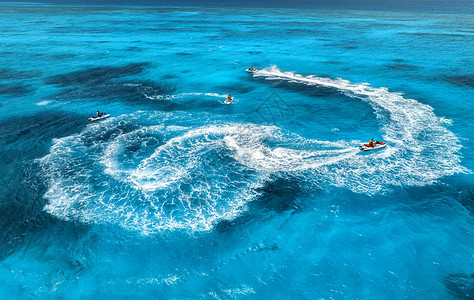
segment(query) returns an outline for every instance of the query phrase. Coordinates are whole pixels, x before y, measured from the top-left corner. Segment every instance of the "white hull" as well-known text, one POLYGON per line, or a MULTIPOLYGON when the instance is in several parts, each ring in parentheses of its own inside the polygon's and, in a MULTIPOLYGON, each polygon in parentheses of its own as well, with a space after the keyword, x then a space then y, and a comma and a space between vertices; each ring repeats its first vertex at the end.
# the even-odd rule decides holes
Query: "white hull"
POLYGON ((367 151, 379 149, 386 147, 386 144, 375 144, 375 146, 373 147, 368 146, 364 145, 360 145, 359 148, 362 151, 367 151))
POLYGON ((94 121, 102 119, 104 119, 110 116, 110 114, 103 114, 102 116, 98 117, 91 117, 90 116, 89 121, 94 121))

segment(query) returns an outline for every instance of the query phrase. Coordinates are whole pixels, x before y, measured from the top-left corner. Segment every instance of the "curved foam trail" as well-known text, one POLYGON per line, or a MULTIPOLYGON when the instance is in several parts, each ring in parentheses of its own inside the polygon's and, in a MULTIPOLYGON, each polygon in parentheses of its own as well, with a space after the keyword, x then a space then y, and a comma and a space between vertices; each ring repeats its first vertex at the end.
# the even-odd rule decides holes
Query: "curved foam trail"
POLYGON ((192 93, 182 93, 175 95, 162 95, 150 96, 146 94, 144 94, 145 97, 151 100, 170 100, 174 99, 183 98, 191 96, 204 96, 222 98, 227 98, 227 95, 223 95, 215 93, 203 93, 196 92, 192 93))
MULTIPOLYGON (((304 76, 290 72, 282 72, 275 66, 271 67, 252 74, 256 77, 263 77, 270 80, 286 80, 293 83, 314 86, 322 86, 336 89, 348 96, 362 100, 368 103, 374 108, 377 118, 382 123, 383 139, 388 142, 390 148, 370 157, 386 159, 370 169, 370 174, 398 170, 393 177, 384 178, 374 177, 384 185, 420 185, 431 184, 440 177, 469 171, 459 164, 460 160, 458 155, 461 145, 457 137, 445 127, 450 121, 436 116, 430 106, 411 99, 405 99, 401 93, 391 92, 385 87, 379 88, 372 87, 366 83, 355 83, 342 79, 333 79, 318 77, 313 75, 304 76)), ((371 192, 369 188, 352 186, 354 191, 371 192)), ((359 168, 355 165, 347 170, 360 170, 364 164, 359 164, 359 168)), ((355 164, 362 163, 363 159, 355 160, 355 164)))
POLYGON ((458 152, 461 146, 454 134, 444 127, 448 123, 434 114, 431 107, 389 91, 385 88, 373 88, 366 84, 354 84, 347 81, 284 73, 274 67, 254 74, 270 79, 288 80, 299 84, 320 85, 335 88, 351 97, 365 101, 373 107, 385 133, 384 137, 389 146, 383 150, 361 156, 353 141, 332 142, 307 139, 274 126, 226 122, 218 117, 205 114, 143 112, 106 119, 102 122, 88 125, 81 133, 55 140, 49 154, 40 160, 48 183, 46 211, 63 219, 76 219, 83 222, 112 223, 147 234, 165 230, 210 230, 218 221, 233 219, 246 209, 246 204, 259 196, 262 185, 275 178, 295 175, 311 184, 325 188, 332 186, 370 195, 388 191, 395 186, 411 186, 431 184, 443 176, 467 171, 460 163, 458 152), (450 147, 439 147, 446 144, 455 145, 450 147))
POLYGON ((335 164, 348 158, 356 156, 357 151, 346 144, 307 140, 295 135, 282 132, 278 127, 236 123, 219 124, 212 122, 204 126, 197 126, 209 121, 208 115, 190 123, 191 114, 180 118, 178 114, 140 113, 140 119, 137 114, 111 118, 100 124, 91 124, 82 133, 55 140, 49 154, 40 160, 49 184, 45 197, 50 201, 44 208, 50 213, 65 219, 77 219, 84 222, 118 223, 125 228, 148 234, 162 230, 211 230, 217 221, 234 218, 244 210, 246 203, 258 197, 259 189, 275 172, 298 172, 335 164), (174 125, 168 126, 157 124, 157 119, 174 125))
POLYGON ((223 95, 215 93, 182 93, 177 96, 179 97, 194 96, 199 95, 203 95, 211 97, 224 98, 224 99, 227 98, 227 95, 223 95))

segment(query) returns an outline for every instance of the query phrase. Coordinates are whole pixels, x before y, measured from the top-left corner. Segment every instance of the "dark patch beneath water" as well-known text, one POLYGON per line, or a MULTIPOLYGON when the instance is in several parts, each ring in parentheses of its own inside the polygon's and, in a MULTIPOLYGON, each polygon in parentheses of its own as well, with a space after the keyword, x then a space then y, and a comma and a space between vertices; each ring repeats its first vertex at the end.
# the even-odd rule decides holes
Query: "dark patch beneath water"
POLYGON ((62 54, 60 55, 56 55, 52 56, 53 59, 60 60, 72 58, 76 57, 78 55, 72 54, 62 54))
POLYGON ((287 29, 286 30, 286 34, 291 34, 289 35, 298 34, 311 35, 316 36, 320 34, 322 32, 319 30, 308 29, 300 28, 289 28, 287 29))
POLYGON ((234 219, 230 220, 221 220, 215 224, 214 228, 219 232, 223 233, 231 230, 248 222, 251 218, 250 214, 242 214, 242 215, 234 219))
POLYGON ((191 53, 183 52, 180 52, 176 53, 176 55, 181 56, 190 56, 194 54, 191 53))
POLYGON ((61 241, 59 244, 65 248, 60 258, 56 249, 54 255, 45 255, 44 251, 37 259, 46 261, 51 264, 51 260, 57 260, 56 264, 64 264, 61 267, 62 272, 72 269, 76 271, 80 269, 85 260, 81 259, 76 259, 78 255, 77 250, 82 251, 78 249, 71 249, 80 237, 88 233, 90 226, 78 222, 61 220, 47 213, 43 209, 46 201, 42 196, 46 189, 39 175, 31 176, 26 175, 22 178, 29 180, 28 184, 22 187, 22 193, 18 193, 8 198, 10 201, 6 204, 0 206, 0 225, 2 229, 0 232, 0 262, 16 252, 24 249, 30 245, 37 247, 50 246, 51 242, 61 241), (37 187, 27 189, 33 183, 37 187))
POLYGON ((355 46, 345 46, 344 49, 357 49, 357 47, 355 46))
POLYGON ((450 83, 455 85, 460 86, 472 88, 474 88, 474 74, 469 74, 467 75, 458 75, 448 76, 444 77, 445 80, 450 83))
MULTIPOLYGON (((83 117, 65 113, 58 114, 53 112, 45 112, 37 115, 17 117, 12 117, 4 121, 0 122, 0 144, 15 153, 9 151, 8 154, 14 155, 18 154, 25 155, 43 155, 44 151, 48 146, 53 138, 61 137, 82 129, 88 122, 83 117)), ((5 154, 0 162, 10 161, 9 159, 5 159, 5 154)), ((13 156, 11 162, 16 160, 13 156)))
POLYGON ((256 89, 256 87, 251 85, 235 84, 231 84, 233 85, 226 86, 222 86, 218 87, 219 89, 224 91, 225 93, 236 94, 243 94, 248 93, 256 89))
POLYGON ((32 92, 31 88, 19 85, 12 85, 0 84, 0 95, 13 95, 11 96, 17 95, 15 96, 24 95, 32 92))
POLYGON ((446 287, 450 293, 458 299, 474 299, 474 274, 450 274, 445 278, 444 282, 446 287))
POLYGON ((431 36, 440 37, 465 37, 467 38, 468 36, 463 34, 459 34, 441 33, 426 33, 406 32, 402 32, 401 34, 413 36, 422 36, 433 37, 431 36))
POLYGON ((394 70, 402 70, 404 71, 415 70, 419 68, 416 66, 405 64, 400 63, 396 64, 390 64, 385 66, 388 68, 394 70))
POLYGON ((472 187, 467 183, 463 185, 457 190, 453 192, 454 195, 454 193, 458 195, 458 200, 463 207, 468 210, 470 214, 474 214, 474 187, 472 187))
POLYGON ((38 71, 22 71, 16 70, 9 68, 1 68, 0 71, 0 79, 5 80, 9 80, 28 79, 42 76, 42 72, 38 71))
MULTIPOLYGON (((52 139, 70 135, 75 132, 82 130, 88 123, 87 119, 81 116, 71 114, 62 112, 60 114, 49 111, 43 113, 31 116, 10 117, 0 123, 0 144, 7 150, 0 161, 0 166, 4 166, 18 161, 22 161, 44 156, 48 150, 52 139)), ((0 168, 0 171, 8 171, 4 168, 0 168)))
POLYGON ((152 99, 157 99, 158 96, 163 95, 172 94, 173 89, 156 82, 148 80, 136 80, 134 81, 112 82, 105 82, 101 84, 97 84, 81 87, 74 89, 67 89, 56 95, 56 98, 60 100, 79 100, 87 98, 101 98, 109 100, 122 100, 130 102, 136 102, 143 103, 143 101, 148 101, 152 99))
POLYGON ((401 63, 405 61, 404 59, 395 59, 391 60, 392 62, 401 63))
POLYGON ((105 44, 110 42, 106 40, 92 40, 90 41, 86 41, 83 43, 94 44, 105 44))
MULTIPOLYGON (((303 180, 283 175, 285 177, 279 177, 275 176, 272 180, 268 181, 263 187, 257 190, 261 195, 254 201, 248 203, 248 210, 237 218, 230 220, 221 220, 213 227, 219 232, 228 232, 233 230, 250 222, 261 221, 267 218, 271 218, 270 212, 279 213, 277 214, 288 212, 294 213, 300 210, 302 206, 302 204, 298 202, 300 197, 307 194, 306 190, 302 187, 301 183, 303 180)), ((277 245, 271 245, 268 247, 263 247, 260 249, 253 249, 258 252, 270 250, 271 251, 279 250, 277 245)))
POLYGON ((144 68, 149 66, 149 63, 132 63, 124 66, 116 67, 107 66, 91 68, 86 70, 73 72, 54 76, 50 77, 46 79, 46 83, 60 86, 83 85, 90 85, 103 83, 112 79, 128 76, 137 75, 143 72, 144 68))
POLYGON ((300 208, 297 202, 298 197, 303 194, 301 187, 300 181, 295 178, 276 178, 276 179, 269 181, 261 188, 258 191, 261 195, 255 203, 255 204, 260 206, 267 210, 271 210, 280 213, 290 210, 299 210, 300 208))
POLYGON ((274 242, 273 242, 260 241, 255 243, 250 247, 244 251, 235 255, 233 259, 239 260, 241 256, 242 257, 244 256, 251 255, 251 253, 254 253, 270 251, 277 251, 280 249, 276 243, 274 242))
POLYGON ((174 74, 167 74, 163 76, 162 75, 162 79, 177 79, 180 77, 174 74))
POLYGON ((47 154, 53 138, 59 138, 81 130, 87 123, 86 118, 66 113, 57 114, 52 112, 47 112, 37 115, 12 118, 0 122, 0 144, 5 150, 0 161, 0 229, 0 260, 13 253, 31 239, 32 235, 40 240, 41 236, 35 235, 59 221, 44 212, 43 208, 46 203, 43 196, 46 189, 44 179, 41 175, 41 168, 35 160, 47 154))
POLYGON ((127 80, 121 81, 116 79, 121 77, 140 74, 149 63, 134 63, 119 67, 100 67, 54 76, 47 79, 48 83, 55 84, 66 88, 54 95, 56 100, 75 101, 82 101, 93 98, 98 98, 107 102, 114 101, 123 101, 132 104, 149 104, 155 107, 158 106, 162 109, 171 110, 181 105, 170 101, 161 101, 164 100, 170 100, 175 89, 169 86, 150 80, 127 80))
POLYGON ((143 49, 139 47, 133 46, 126 48, 125 51, 134 52, 144 51, 143 50, 143 49))

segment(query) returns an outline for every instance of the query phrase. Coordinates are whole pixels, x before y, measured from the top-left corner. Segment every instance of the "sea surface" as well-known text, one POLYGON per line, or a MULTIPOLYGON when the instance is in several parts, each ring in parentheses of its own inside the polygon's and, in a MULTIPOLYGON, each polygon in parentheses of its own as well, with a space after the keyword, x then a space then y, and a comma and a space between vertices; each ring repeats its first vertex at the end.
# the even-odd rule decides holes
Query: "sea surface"
POLYGON ((472 14, 308 9, 111 7, 1 4, 0 9, 0 291, 1 299, 97 299, 101 298, 170 299, 269 299, 472 299, 474 295, 474 123, 474 18, 472 14), (358 146, 372 138, 386 142, 386 149, 360 153, 358 146), (88 122, 97 110, 111 114, 106 120, 88 122), (229 105, 223 103, 229 93, 235 100, 229 105), (249 66, 259 69, 258 73, 246 73, 249 66))

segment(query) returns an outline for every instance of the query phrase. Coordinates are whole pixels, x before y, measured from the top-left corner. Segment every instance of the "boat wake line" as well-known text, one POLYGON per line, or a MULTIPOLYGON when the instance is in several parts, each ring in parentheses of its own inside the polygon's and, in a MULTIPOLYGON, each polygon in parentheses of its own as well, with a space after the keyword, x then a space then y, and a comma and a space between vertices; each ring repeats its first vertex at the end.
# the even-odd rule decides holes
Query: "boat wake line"
MULTIPOLYGON (((405 99, 401 93, 391 92, 385 87, 377 88, 365 83, 352 83, 348 80, 324 78, 312 75, 306 76, 280 70, 275 66, 253 73, 253 77, 260 77, 270 80, 285 80, 292 83, 333 88, 350 97, 361 100, 371 105, 375 111, 377 118, 382 125, 381 130, 385 133, 383 137, 390 145, 390 151, 383 151, 388 154, 386 159, 389 163, 383 165, 370 173, 379 171, 400 170, 395 178, 396 180, 405 178, 401 183, 411 185, 420 185, 431 184, 439 178, 461 172, 469 171, 460 165, 460 159, 458 154, 461 147, 459 139, 450 131, 446 127, 451 121, 435 115, 431 106, 419 102, 413 99, 405 99)), ((398 185, 392 179, 389 184, 398 185)))
POLYGON ((391 145, 380 152, 369 155, 358 155, 359 151, 351 142, 342 141, 332 142, 305 138, 278 127, 229 121, 221 116, 207 113, 166 112, 144 112, 114 117, 89 125, 80 133, 54 140, 49 154, 39 160, 48 188, 44 196, 49 200, 44 210, 66 220, 72 219, 88 223, 112 223, 147 235, 165 230, 210 231, 220 221, 233 219, 244 211, 247 203, 261 196, 262 188, 270 181, 296 175, 311 186, 342 188, 370 195, 389 192, 395 186, 419 186, 432 184, 441 177, 467 171, 460 163, 458 152, 461 146, 456 136, 445 127, 450 122, 436 116, 431 107, 383 88, 375 88, 365 84, 355 84, 342 79, 330 79, 284 72, 272 67, 253 74, 269 80, 287 80, 298 84, 317 85, 334 88, 353 98, 364 101, 373 107, 384 132, 384 139, 391 145), (444 148, 439 146, 446 143, 457 146, 444 148))
POLYGON ((183 98, 193 96, 204 96, 211 97, 227 99, 227 95, 224 95, 216 93, 207 93, 193 92, 191 93, 186 93, 163 95, 153 95, 151 96, 147 94, 143 94, 147 99, 154 100, 170 100, 183 98))

